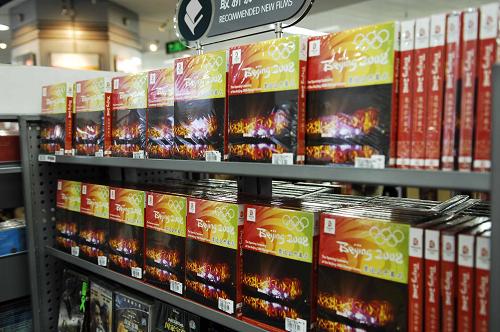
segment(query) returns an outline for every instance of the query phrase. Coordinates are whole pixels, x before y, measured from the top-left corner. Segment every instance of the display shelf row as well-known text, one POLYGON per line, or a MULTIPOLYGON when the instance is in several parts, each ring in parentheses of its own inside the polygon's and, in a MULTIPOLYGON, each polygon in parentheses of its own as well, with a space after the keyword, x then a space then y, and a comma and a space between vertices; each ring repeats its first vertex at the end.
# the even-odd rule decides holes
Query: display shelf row
POLYGON ((0 164, 0 174, 4 174, 21 173, 22 171, 22 169, 19 163, 11 163, 7 164, 0 164))
POLYGON ((149 296, 168 303, 190 312, 193 312, 200 316, 240 332, 264 332, 265 330, 242 321, 225 314, 206 307, 189 300, 164 291, 156 287, 152 286, 140 281, 105 268, 47 246, 44 251, 50 255, 61 260, 103 277, 130 288, 149 296))
POLYGON ((393 186, 405 186, 442 189, 478 191, 485 192, 490 191, 490 173, 448 171, 433 171, 398 169, 390 168, 378 169, 305 165, 280 165, 260 163, 232 162, 212 162, 188 160, 138 159, 114 157, 99 158, 98 157, 39 155, 39 161, 44 162, 110 167, 117 167, 160 170, 233 175, 238 176, 265 177, 279 179, 321 181, 331 181, 393 186))

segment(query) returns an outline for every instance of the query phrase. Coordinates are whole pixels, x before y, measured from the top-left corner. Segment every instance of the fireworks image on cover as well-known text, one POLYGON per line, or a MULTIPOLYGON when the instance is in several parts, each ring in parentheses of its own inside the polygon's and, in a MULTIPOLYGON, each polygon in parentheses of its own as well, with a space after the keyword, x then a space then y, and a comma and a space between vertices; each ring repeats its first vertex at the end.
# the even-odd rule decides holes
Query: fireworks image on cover
POLYGON ((78 112, 74 114, 75 123, 74 146, 77 155, 95 155, 95 153, 104 148, 104 112, 94 111, 96 112, 78 112))
POLYGON ((225 98, 217 98, 215 99, 192 100, 178 101, 175 102, 174 122, 174 129, 177 148, 176 154, 179 159, 194 159, 205 160, 205 151, 215 150, 223 154, 224 136, 224 120, 225 98))
POLYGON ((71 252, 71 247, 77 246, 78 221, 79 215, 70 211, 64 210, 60 208, 56 208, 56 220, 55 224, 56 232, 56 245, 59 249, 69 253, 71 252))
POLYGON ((319 331, 338 331, 332 328, 339 324, 348 326, 353 330, 357 328, 368 331, 405 331, 407 326, 407 285, 345 271, 319 266, 318 301, 318 311, 319 331))
POLYGON ((131 157, 133 153, 142 150, 144 150, 146 141, 146 113, 145 109, 136 109, 132 110, 117 110, 112 112, 113 119, 112 120, 113 125, 112 130, 112 144, 111 148, 112 152, 112 156, 131 157))
POLYGON ((388 155, 391 114, 391 104, 392 84, 343 88, 331 90, 308 91, 308 108, 306 130, 306 162, 310 164, 343 164, 350 165, 354 163, 356 157, 368 158, 374 155, 388 155))
POLYGON ((164 159, 173 158, 175 154, 174 116, 174 111, 172 106, 167 106, 165 107, 159 107, 152 110, 148 110, 147 121, 148 121, 147 130, 147 144, 146 149, 148 154, 148 158, 164 159))
POLYGON ((80 224, 79 235, 79 240, 80 254, 83 258, 91 261, 97 263, 98 256, 105 256, 107 249, 107 237, 109 230, 109 223, 99 218, 88 216, 82 216, 80 224))
POLYGON ((43 120, 41 124, 40 133, 40 148, 42 153, 48 153, 52 154, 59 150, 64 149, 65 131, 65 112, 60 114, 53 114, 49 115, 45 114, 43 116, 43 120))
POLYGON ((110 221, 109 226, 110 226, 109 247, 110 252, 109 257, 110 268, 124 274, 130 274, 130 268, 135 267, 142 267, 143 263, 143 227, 137 227, 122 223, 110 221))
POLYGON ((185 255, 184 248, 185 238, 172 235, 150 229, 146 229, 146 253, 145 268, 146 270, 145 279, 149 282, 161 288, 169 290, 169 281, 172 280, 184 283, 184 265, 185 255))
POLYGON ((273 153, 296 152, 298 107, 298 94, 297 90, 270 92, 231 96, 230 101, 231 109, 236 111, 230 113, 228 126, 229 136, 229 159, 235 161, 254 161, 271 162, 273 153))
POLYGON ((310 321, 311 303, 311 292, 312 276, 310 264, 296 260, 292 260, 268 254, 265 254, 250 250, 243 250, 244 269, 242 279, 243 305, 243 316, 279 328, 284 328, 286 317, 294 319, 299 318, 310 321))
POLYGON ((139 299, 117 292, 115 296, 114 304, 115 324, 115 332, 150 332, 152 329, 151 323, 152 305, 149 304, 139 299))
POLYGON ((60 301, 60 305, 58 323, 58 332, 83 332, 85 325, 85 310, 87 310, 88 304, 88 300, 89 286, 88 279, 81 275, 71 271, 65 270, 63 278, 63 288, 60 301))
POLYGON ((236 265, 238 258, 238 254, 236 250, 230 249, 191 239, 187 239, 186 244, 186 296, 202 304, 217 308, 218 304, 217 299, 220 297, 235 301, 236 295, 236 265))

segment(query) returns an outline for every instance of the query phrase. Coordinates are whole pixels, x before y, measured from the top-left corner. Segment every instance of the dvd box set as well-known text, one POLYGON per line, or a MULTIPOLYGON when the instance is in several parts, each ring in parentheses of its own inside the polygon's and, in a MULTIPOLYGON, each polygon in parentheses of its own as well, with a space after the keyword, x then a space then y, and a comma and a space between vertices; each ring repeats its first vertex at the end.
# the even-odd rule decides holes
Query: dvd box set
POLYGON ((245 214, 243 244, 243 271, 242 278, 243 320, 250 322, 269 331, 309 331, 313 328, 315 319, 317 250, 317 214, 310 212, 280 207, 248 204, 245 208, 245 214))
POLYGON ((92 80, 79 81, 75 83, 75 100, 74 125, 73 146, 76 155, 97 156, 104 156, 104 125, 105 103, 107 99, 109 103, 111 88, 111 81, 104 78, 90 79, 92 80))
POLYGON ((79 257, 78 237, 79 219, 81 218, 80 214, 81 196, 81 183, 76 181, 62 180, 57 180, 56 201, 56 216, 55 225, 56 235, 55 239, 56 247, 63 251, 79 257))
POLYGON ((202 329, 201 318, 196 315, 171 305, 166 303, 157 303, 155 310, 156 313, 155 318, 155 332, 196 332, 207 331, 202 329))
POLYGON ((219 51, 175 60, 175 90, 174 113, 174 127, 176 150, 176 158, 181 159, 221 161, 224 157, 226 130, 226 86, 227 66, 226 51, 219 51))
POLYGON ((155 70, 148 72, 148 88, 147 111, 147 133, 146 154, 148 158, 164 159, 173 158, 175 155, 174 132, 174 68, 171 66, 166 68, 155 70))
POLYGON ((355 165, 359 158, 358 162, 372 162, 383 167, 389 162, 389 151, 391 132, 392 116, 396 116, 392 102, 395 97, 394 70, 396 31, 396 23, 392 22, 353 29, 318 37, 310 37, 308 46, 306 148, 306 164, 334 164, 355 165))
POLYGON ((240 289, 241 267, 241 256, 240 252, 241 236, 243 229, 243 213, 244 205, 231 198, 224 199, 222 192, 220 195, 197 198, 189 197, 187 201, 188 205, 186 237, 186 252, 185 273, 186 297, 200 303, 233 316, 240 316, 241 310, 241 293, 240 289))
POLYGON ((146 119, 147 97, 147 73, 141 73, 118 77, 112 79, 112 103, 110 109, 106 110, 105 125, 107 129, 105 132, 105 148, 108 155, 115 157, 125 157, 144 158, 146 142, 146 119))
POLYGON ((153 332, 153 302, 131 294, 127 292, 120 291, 116 291, 114 295, 114 331, 125 332, 153 332))
POLYGON ((88 278, 79 273, 69 270, 64 270, 63 275, 63 282, 60 302, 58 322, 58 331, 75 332, 83 332, 87 331, 88 323, 88 312, 87 314, 89 298, 89 282, 88 278))
POLYGON ((81 211, 78 233, 78 243, 80 256, 85 259, 102 266, 107 266, 108 245, 109 231, 109 187, 105 185, 101 185, 88 183, 81 183, 81 198, 80 213, 81 211))
POLYGON ((186 225, 187 203, 187 198, 182 196, 178 196, 165 193, 153 192, 146 192, 147 202, 145 216, 145 264, 144 268, 145 280, 150 283, 183 296, 184 290, 186 225))
POLYGON ((47 154, 57 154, 61 155, 71 152, 73 126, 72 128, 73 104, 73 85, 68 83, 61 83, 42 87, 42 101, 40 137, 40 152, 47 154))
POLYGON ((307 48, 306 40, 298 36, 291 36, 247 45, 234 47, 229 50, 228 99, 228 147, 229 161, 243 161, 285 163, 303 163, 305 150, 305 91, 307 48))
POLYGON ((144 237, 145 192, 140 190, 110 186, 109 193, 109 245, 108 264, 111 269, 134 278, 143 279, 144 237))
POLYGON ((89 328, 89 332, 113 332, 113 289, 104 283, 92 280, 90 286, 90 302, 89 313, 90 319, 89 328))

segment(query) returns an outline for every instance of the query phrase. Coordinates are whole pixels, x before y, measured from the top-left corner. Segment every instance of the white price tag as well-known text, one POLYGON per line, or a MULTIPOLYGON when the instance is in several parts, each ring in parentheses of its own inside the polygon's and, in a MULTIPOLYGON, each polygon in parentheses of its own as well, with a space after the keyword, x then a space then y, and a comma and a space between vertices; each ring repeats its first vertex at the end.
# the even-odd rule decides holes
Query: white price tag
POLYGON ((144 151, 143 150, 139 150, 141 151, 133 152, 133 159, 144 159, 145 157, 144 151))
POLYGON ((131 269, 131 273, 132 277, 139 279, 142 279, 142 268, 138 267, 132 267, 131 269))
POLYGON ((233 314, 234 312, 234 303, 232 300, 228 299, 224 299, 219 297, 218 300, 218 309, 219 309, 229 314, 233 314))
POLYGON ((272 164, 283 165, 293 165, 293 153, 282 153, 280 154, 273 154, 272 157, 272 164))
POLYGON ((71 249, 71 255, 78 257, 79 255, 79 247, 77 246, 72 246, 71 249))
POLYGON ((107 257, 105 256, 98 256, 98 264, 99 266, 103 266, 106 267, 107 265, 107 257))
POLYGON ((55 151, 54 155, 55 154, 57 156, 64 156, 64 150, 62 149, 60 150, 55 151))
POLYGON ((285 320, 285 330, 291 332, 306 332, 307 330, 307 321, 299 318, 295 319, 293 319, 286 317, 285 320))
POLYGON ((205 156, 205 160, 211 162, 220 162, 221 160, 221 153, 218 151, 206 151, 205 156))
POLYGON ((95 152, 95 157, 104 157, 104 153, 103 150, 100 150, 95 152))
POLYGON ((176 293, 181 294, 183 293, 183 284, 180 282, 174 280, 170 280, 170 289, 171 291, 176 293))
POLYGON ((355 168, 364 168, 381 169, 385 168, 385 156, 383 155, 374 155, 370 158, 366 158, 356 157, 355 160, 355 168))
POLYGON ((38 156, 38 161, 41 162, 51 162, 55 163, 56 161, 56 157, 53 155, 43 155, 43 154, 38 156))

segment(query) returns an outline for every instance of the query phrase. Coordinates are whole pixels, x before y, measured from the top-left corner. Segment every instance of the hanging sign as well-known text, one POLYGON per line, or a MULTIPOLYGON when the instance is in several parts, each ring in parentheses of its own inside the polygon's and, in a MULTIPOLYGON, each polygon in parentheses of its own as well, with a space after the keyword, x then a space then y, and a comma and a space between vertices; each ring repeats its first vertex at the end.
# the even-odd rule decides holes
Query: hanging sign
POLYGON ((309 10, 314 0, 178 0, 175 26, 178 36, 187 41, 193 42, 197 41, 201 44, 209 44, 252 34, 270 31, 270 24, 282 22, 284 27, 296 24, 309 10))

